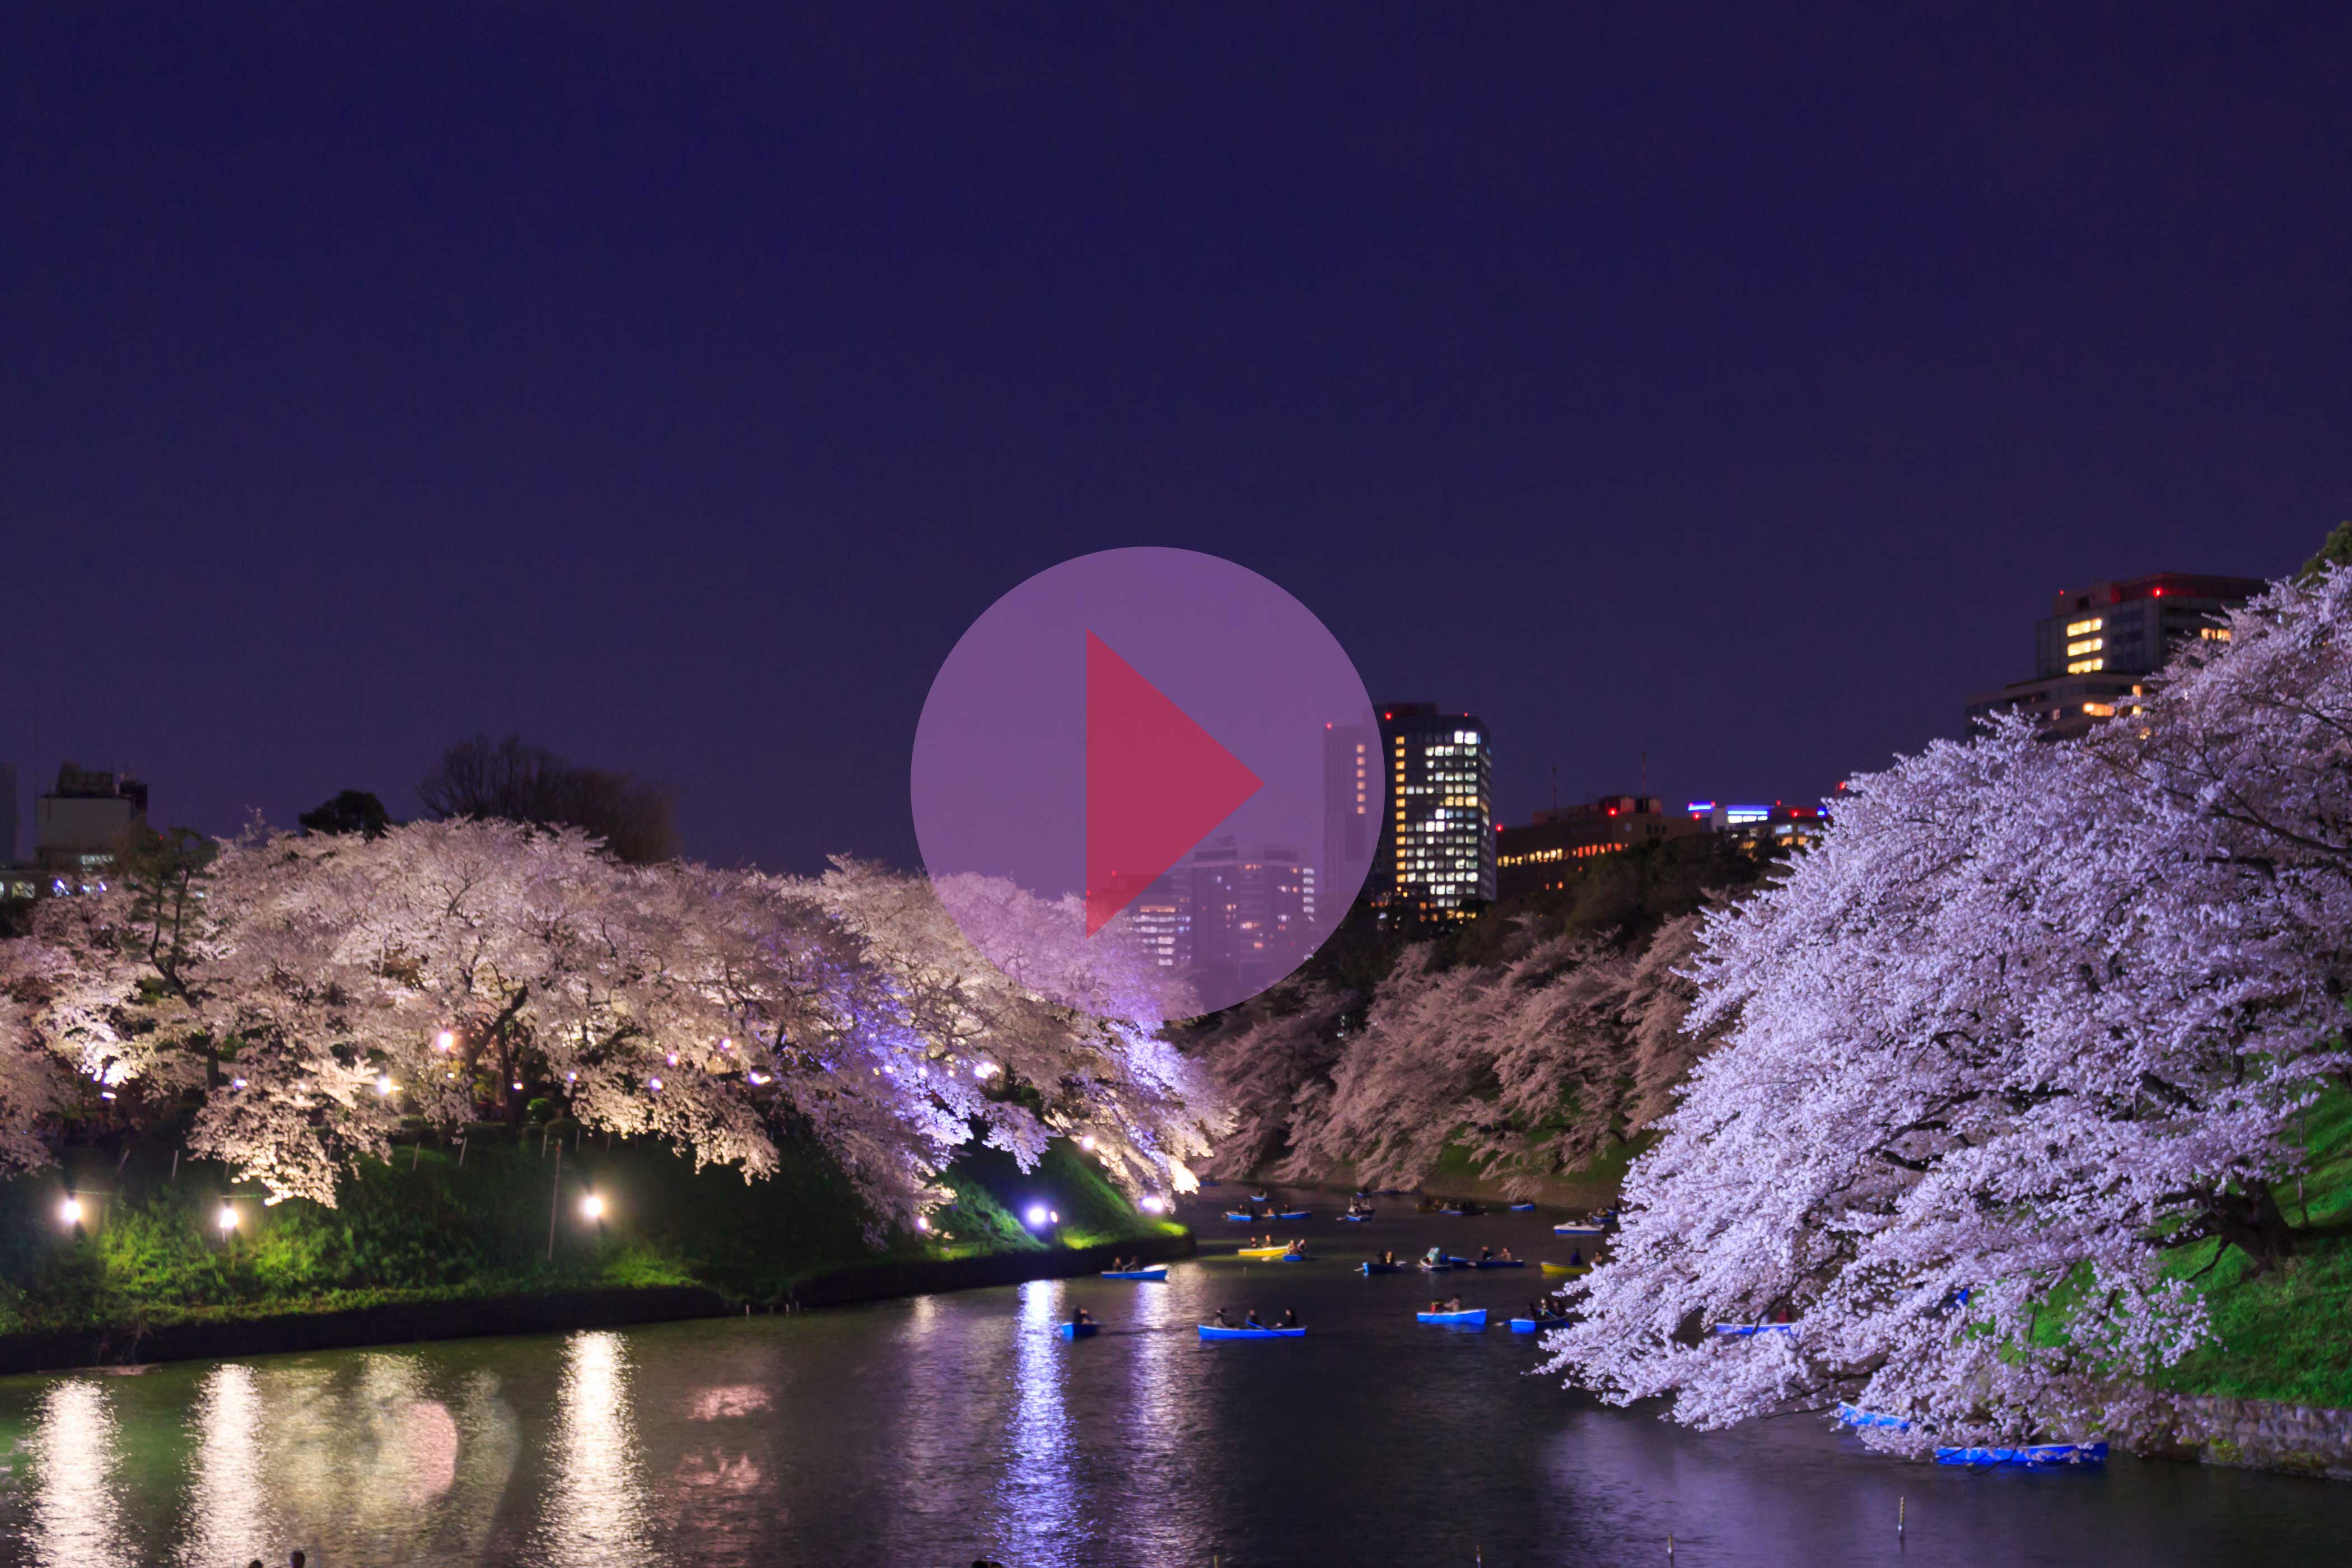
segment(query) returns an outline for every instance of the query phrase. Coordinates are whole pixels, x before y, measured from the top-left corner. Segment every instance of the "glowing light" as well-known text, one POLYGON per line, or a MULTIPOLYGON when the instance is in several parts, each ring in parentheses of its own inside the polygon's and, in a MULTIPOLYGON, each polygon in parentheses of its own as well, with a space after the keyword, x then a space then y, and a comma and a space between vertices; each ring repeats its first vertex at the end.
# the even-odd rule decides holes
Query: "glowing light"
POLYGON ((656 1077, 648 1079, 647 1084, 650 1090, 658 1092, 664 1088, 664 1081, 661 1078, 656 1077))
POLYGON ((102 1090, 100 1097, 102 1100, 113 1100, 117 1098, 115 1092, 110 1090, 102 1090))
POLYGON ((1032 1227, 1042 1226, 1049 1223, 1049 1211, 1044 1205, 1033 1205, 1027 1209, 1025 1216, 1027 1222, 1032 1227))
POLYGON ((79 1224, 85 1215, 83 1206, 78 1198, 68 1197, 59 1205, 58 1216, 61 1224, 70 1226, 79 1224))
POLYGON ((754 1085, 764 1085, 770 1081, 770 1075, 755 1069, 748 1073, 748 1080, 754 1085))
POLYGON ((731 1052, 731 1038, 722 1038, 719 1044, 719 1048, 723 1052, 731 1052))
POLYGON ((215 1222, 217 1228, 225 1234, 233 1231, 237 1227, 239 1221, 237 1211, 230 1205, 223 1204, 216 1212, 215 1222))
POLYGON ((1087 1152, 1092 1152, 1096 1146, 1096 1141, 1092 1134, 1083 1135, 1080 1141, 1080 1148, 1087 1152))
POLYGON ((972 1069, 975 1079, 983 1079, 994 1074, 998 1069, 995 1064, 982 1061, 975 1063, 972 1069))
POLYGON ((390 1096, 396 1086, 389 1075, 380 1075, 375 1083, 376 1092, 381 1096, 390 1096))
POLYGON ((232 1088, 241 1089, 247 1086, 247 1079, 241 1077, 232 1079, 232 1088))
POLYGON ((917 1216, 915 1226, 919 1232, 928 1232, 931 1227, 928 1217, 922 1216, 917 1216))
POLYGON ((581 1210, 584 1216, 593 1220, 602 1219, 604 1213, 604 1203, 600 1194, 589 1194, 581 1200, 581 1210))
POLYGON ((1165 1200, 1155 1194, 1143 1196, 1139 1206, 1145 1212, 1154 1214, 1165 1213, 1168 1206, 1165 1200))
POLYGON ((435 1047, 438 1050, 446 1052, 455 1049, 456 1037, 453 1032, 444 1029, 435 1038, 435 1047))
POLYGON ((673 1051, 667 1054, 667 1065, 673 1067, 678 1066, 678 1054, 673 1051))
POLYGON ((512 1082, 511 1087, 515 1091, 521 1091, 524 1088, 523 1082, 520 1080, 516 1080, 512 1082))

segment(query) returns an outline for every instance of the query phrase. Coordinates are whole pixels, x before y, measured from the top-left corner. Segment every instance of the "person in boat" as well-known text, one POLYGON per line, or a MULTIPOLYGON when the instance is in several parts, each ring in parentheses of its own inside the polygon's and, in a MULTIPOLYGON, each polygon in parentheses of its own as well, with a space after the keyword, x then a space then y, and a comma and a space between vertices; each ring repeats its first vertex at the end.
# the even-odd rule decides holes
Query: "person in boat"
POLYGON ((1381 1263, 1387 1266, 1393 1266, 1396 1260, 1393 1249, 1383 1251, 1380 1259, 1381 1263))
POLYGON ((1427 1264, 1433 1266, 1440 1264, 1444 1261, 1444 1253, 1440 1247, 1433 1246, 1428 1250, 1424 1259, 1427 1264))
POLYGON ((1432 1299, 1425 1310, 1432 1314, 1443 1313, 1446 1310, 1443 1300, 1432 1299))
POLYGON ((1233 1326, 1228 1317, 1227 1309, 1221 1306, 1215 1311, 1213 1321, 1215 1326, 1223 1328, 1229 1328, 1233 1326))
POLYGON ((1506 1262, 1514 1261, 1513 1254, 1507 1247, 1503 1247, 1498 1255, 1498 1260, 1506 1262))
POLYGON ((1494 1260, 1494 1249, 1490 1245, 1480 1247, 1479 1261, 1483 1262, 1494 1260))
POLYGON ((1296 1309, 1285 1309, 1277 1326, 1287 1329, 1299 1326, 1296 1309))
POLYGON ((1095 1321, 1087 1308, 1080 1306, 1076 1309, 1072 1321, 1076 1324, 1082 1325, 1092 1324, 1095 1321))
POLYGON ((1247 1329, 1261 1330, 1265 1327, 1254 1308, 1246 1312, 1243 1326, 1247 1329))
POLYGON ((1442 1310, 1448 1313, 1458 1313, 1465 1310, 1460 1297, 1456 1295, 1446 1300, 1442 1310))
POLYGON ((1287 1244, 1285 1254, 1286 1258, 1303 1258, 1307 1256, 1307 1243, 1304 1238, 1296 1238, 1287 1244))
POLYGON ((1584 1266, 1580 1247, 1571 1248, 1571 1256, 1570 1261, 1570 1268, 1579 1268, 1584 1266))

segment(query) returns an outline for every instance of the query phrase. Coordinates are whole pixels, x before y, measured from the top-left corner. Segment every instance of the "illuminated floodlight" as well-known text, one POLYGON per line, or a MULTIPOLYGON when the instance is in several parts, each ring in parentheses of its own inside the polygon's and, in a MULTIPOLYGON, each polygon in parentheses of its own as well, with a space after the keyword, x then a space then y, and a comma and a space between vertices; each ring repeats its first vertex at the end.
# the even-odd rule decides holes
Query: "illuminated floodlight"
POLYGON ((1049 1211, 1045 1205, 1033 1205, 1027 1209, 1025 1216, 1027 1223, 1033 1227, 1041 1227, 1049 1223, 1049 1211))
POLYGON ((239 1224, 239 1216, 233 1205, 224 1203, 217 1210, 215 1217, 216 1227, 224 1234, 235 1231, 239 1224))
POLYGON ((1096 1148, 1096 1141, 1092 1134, 1085 1134, 1080 1141, 1080 1146, 1083 1151, 1091 1152, 1096 1148))
POLYGON ((929 1220, 925 1216, 918 1216, 915 1221, 916 1229, 920 1232, 927 1232, 931 1228, 929 1220))
POLYGON ((453 1031, 445 1029, 436 1035, 434 1047, 438 1050, 446 1052, 453 1050, 456 1044, 456 1037, 453 1031))
POLYGON ((1165 1213, 1168 1205, 1165 1200, 1155 1194, 1143 1196, 1139 1206, 1145 1212, 1154 1214, 1165 1213))
POLYGON ((68 1226, 79 1225, 84 1217, 84 1207, 79 1199, 69 1196, 61 1203, 58 1209, 58 1216, 61 1224, 68 1226))
POLYGON ((648 1079, 647 1084, 650 1090, 657 1092, 663 1089, 664 1083, 662 1079, 656 1077, 648 1079))
POLYGON ((604 1203, 601 1195, 592 1193, 583 1197, 580 1206, 584 1216, 593 1220, 601 1220, 604 1213, 604 1203))
POLYGON ((375 1083, 376 1092, 381 1096, 390 1096, 395 1088, 394 1082, 389 1075, 380 1075, 375 1083))

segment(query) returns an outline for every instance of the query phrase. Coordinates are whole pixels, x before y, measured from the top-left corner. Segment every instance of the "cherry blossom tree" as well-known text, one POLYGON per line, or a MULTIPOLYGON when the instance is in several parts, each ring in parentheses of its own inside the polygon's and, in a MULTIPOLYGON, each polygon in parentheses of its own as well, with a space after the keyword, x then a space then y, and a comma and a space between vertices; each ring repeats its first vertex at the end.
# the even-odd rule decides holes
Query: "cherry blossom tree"
POLYGON ((2200 641, 2152 686, 2143 707, 2082 742, 2051 743, 2016 719, 1851 783, 1832 833, 1775 887, 1706 923, 1691 1026, 1726 1031, 1627 1181, 1624 1232, 1584 1289, 1581 1321, 1551 1336, 1552 1366, 1620 1401, 1665 1395, 1678 1418, 1705 1426, 1839 1396, 1912 1423, 1864 1434, 1888 1447, 2002 1440, 2128 1424, 2137 1377, 2178 1359, 2210 1332, 2200 1299, 2165 1260, 2179 1245, 2216 1236, 2267 1266, 2293 1246, 2273 1191, 2297 1165, 2294 1120, 2347 1061, 2338 1036, 2352 896, 2343 745, 2352 728, 2352 669, 2343 635, 2352 574, 2281 586, 2231 618, 2229 641, 2200 641), (1723 1340, 1709 1325, 1790 1320, 1788 1333, 1723 1340))

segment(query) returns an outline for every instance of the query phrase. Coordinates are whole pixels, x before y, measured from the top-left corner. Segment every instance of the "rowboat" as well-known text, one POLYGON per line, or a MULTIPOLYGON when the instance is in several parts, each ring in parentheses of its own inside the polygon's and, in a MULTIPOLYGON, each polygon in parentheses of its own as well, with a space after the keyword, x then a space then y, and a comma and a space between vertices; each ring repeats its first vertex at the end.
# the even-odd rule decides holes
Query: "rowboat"
POLYGON ((1360 1271, 1366 1276, 1394 1273, 1405 1271, 1409 1266, 1405 1264, 1370 1261, 1360 1265, 1360 1271))
POLYGON ((1238 1223, 1253 1223, 1258 1216, 1246 1213, 1227 1211, 1223 1215, 1226 1220, 1238 1223))
POLYGON ((1344 1213, 1339 1217, 1344 1223, 1364 1223, 1372 1217, 1372 1211, 1344 1213))
POLYGON ((1449 1206, 1440 1208, 1439 1213, 1444 1215, 1458 1217, 1465 1215, 1468 1212, 1462 1208, 1449 1206))
POLYGON ((1234 1256, 1245 1258, 1278 1258, 1288 1253, 1289 1249, 1286 1246, 1265 1247, 1238 1248, 1234 1256))
POLYGON ((1129 1270, 1102 1271, 1101 1277, 1109 1279, 1162 1282, 1167 1279, 1167 1267, 1163 1265, 1151 1268, 1129 1270))
POLYGON ((1071 1341, 1097 1335, 1100 1325, 1091 1322, 1074 1322, 1057 1324, 1056 1333, 1063 1339, 1071 1341))
POLYGON ((1716 1335, 1725 1337, 1745 1337, 1770 1333, 1794 1333, 1798 1326, 1794 1323, 1770 1323, 1750 1324, 1716 1323, 1711 1330, 1716 1335))
POLYGON ((1423 1323, 1456 1327, 1486 1327, 1486 1309, 1472 1309, 1456 1311, 1420 1311, 1416 1313, 1417 1321, 1423 1323))
POLYGON ((1575 1222, 1557 1225, 1553 1228, 1554 1234, 1563 1236, 1604 1236, 1607 1232, 1604 1225, 1588 1222, 1575 1222))
POLYGON ((1532 1202, 1513 1203, 1507 1205, 1511 1212, 1531 1212, 1538 1206, 1532 1202))
POLYGON ((1307 1331, 1304 1326, 1290 1328, 1232 1328, 1203 1324, 1199 1326, 1199 1337, 1204 1341, 1233 1340, 1262 1340, 1303 1337, 1307 1331))
POLYGON ((1909 1429, 1910 1423, 1906 1419, 1894 1415, 1863 1410, 1847 1403, 1841 1402, 1834 1409, 1833 1418, 1840 1425, 1853 1428, 1874 1427, 1902 1431, 1909 1429))
POLYGON ((1295 1211, 1284 1211, 1276 1214, 1274 1217, 1283 1220, 1303 1220, 1310 1217, 1310 1211, 1301 1210, 1295 1211))
POLYGON ((1590 1273, 1592 1267, 1589 1264, 1578 1264, 1574 1265, 1545 1261, 1540 1263, 1540 1269, 1547 1275, 1583 1276, 1590 1273))
POLYGON ((1937 1464, 1955 1466, 2011 1466, 2037 1468, 2066 1465, 2104 1465, 2109 1447, 2105 1441, 2091 1443, 2055 1443, 1990 1447, 1937 1447, 1935 1456, 1937 1464))
POLYGON ((1440 1272, 1470 1268, 1469 1260, 1458 1258, 1447 1257, 1437 1261, 1421 1260, 1417 1267, 1425 1271, 1440 1272))
POLYGON ((1565 1326, 1568 1321, 1564 1318, 1532 1319, 1521 1317, 1515 1317, 1509 1321, 1510 1331, 1515 1333, 1530 1334, 1545 1330, 1565 1326))
POLYGON ((1256 1192, 1248 1194, 1248 1201, 1255 1203, 1264 1203, 1268 1201, 1268 1194, 1264 1192, 1256 1192))
POLYGON ((1481 1258, 1475 1261, 1473 1267, 1482 1269, 1501 1268, 1521 1268, 1527 1266, 1525 1261, 1517 1259, 1481 1258))

